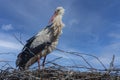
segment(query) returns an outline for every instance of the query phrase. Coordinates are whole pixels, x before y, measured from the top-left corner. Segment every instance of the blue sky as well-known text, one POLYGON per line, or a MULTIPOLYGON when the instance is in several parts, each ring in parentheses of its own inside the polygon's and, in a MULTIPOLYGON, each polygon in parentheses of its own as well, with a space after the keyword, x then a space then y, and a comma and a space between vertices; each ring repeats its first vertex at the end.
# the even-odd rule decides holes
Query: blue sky
MULTIPOLYGON (((63 30, 63 33, 60 38, 59 43, 57 47, 58 48, 68 51, 76 51, 90 54, 98 56, 108 67, 108 63, 112 60, 111 59, 114 53, 116 57, 115 61, 115 65, 120 65, 119 63, 120 55, 120 18, 120 1, 118 0, 55 0, 18 0, 0 0, 0 49, 1 53, 6 53, 10 52, 11 53, 15 53, 15 55, 9 55, 1 54, 1 60, 10 60, 14 62, 16 58, 16 55, 19 53, 23 46, 13 37, 13 34, 17 35, 25 44, 25 41, 31 37, 47 25, 49 20, 53 13, 56 7, 61 6, 65 7, 65 14, 63 18, 63 23, 64 21, 65 26, 63 30)), ((89 61, 96 64, 97 66, 97 63, 92 57, 89 61)), ((55 56, 56 55, 58 54, 54 52, 55 56)))

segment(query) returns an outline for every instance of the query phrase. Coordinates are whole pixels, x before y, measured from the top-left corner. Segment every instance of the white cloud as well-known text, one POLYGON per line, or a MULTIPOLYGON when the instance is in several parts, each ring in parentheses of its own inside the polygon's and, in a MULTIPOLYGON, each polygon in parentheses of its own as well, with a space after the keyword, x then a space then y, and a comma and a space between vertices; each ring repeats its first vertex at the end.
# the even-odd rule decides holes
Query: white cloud
POLYGON ((79 21, 77 19, 73 19, 69 21, 69 26, 73 26, 75 24, 79 24, 79 21))
POLYGON ((13 28, 12 24, 5 24, 7 25, 3 24, 1 27, 1 29, 6 31, 13 30, 13 28))
POLYGON ((7 52, 10 52, 5 50, 12 50, 10 49, 15 50, 20 50, 22 46, 14 37, 9 34, 5 33, 0 33, 0 51, 4 51, 1 49, 5 49, 3 50, 7 52))
POLYGON ((120 39, 120 34, 118 33, 110 33, 109 36, 113 38, 120 39))
MULTIPOLYGON (((112 59, 112 56, 115 55, 116 56, 115 59, 115 63, 114 61, 115 65, 114 63, 115 67, 116 65, 120 65, 119 63, 120 57, 119 53, 120 51, 120 47, 119 49, 120 45, 120 42, 116 42, 112 43, 106 46, 102 47, 101 52, 97 53, 99 54, 98 58, 105 64, 105 67, 106 65, 108 69, 110 64, 110 63, 112 59)), ((93 59, 92 62, 97 65, 98 64, 97 60, 93 59)))
POLYGON ((119 54, 120 50, 119 46, 120 48, 120 42, 115 42, 113 43, 112 43, 104 47, 103 48, 101 52, 102 54, 111 55, 115 54, 119 54))
POLYGON ((0 40, 0 47, 4 47, 14 49, 20 49, 22 47, 18 44, 10 41, 3 40, 0 40))

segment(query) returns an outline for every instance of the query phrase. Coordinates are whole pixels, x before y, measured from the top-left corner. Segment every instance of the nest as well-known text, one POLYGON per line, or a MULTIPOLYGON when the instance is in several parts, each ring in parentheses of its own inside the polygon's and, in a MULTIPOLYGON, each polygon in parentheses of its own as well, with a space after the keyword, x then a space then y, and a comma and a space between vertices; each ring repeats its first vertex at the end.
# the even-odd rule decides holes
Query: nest
POLYGON ((62 68, 54 66, 55 67, 50 67, 43 69, 39 70, 37 69, 33 69, 21 71, 20 70, 8 67, 8 68, 4 70, 0 70, 0 80, 120 80, 120 76, 118 75, 111 75, 105 71, 103 72, 92 71, 84 72, 77 71, 71 70, 66 70, 66 68, 62 67, 62 68))

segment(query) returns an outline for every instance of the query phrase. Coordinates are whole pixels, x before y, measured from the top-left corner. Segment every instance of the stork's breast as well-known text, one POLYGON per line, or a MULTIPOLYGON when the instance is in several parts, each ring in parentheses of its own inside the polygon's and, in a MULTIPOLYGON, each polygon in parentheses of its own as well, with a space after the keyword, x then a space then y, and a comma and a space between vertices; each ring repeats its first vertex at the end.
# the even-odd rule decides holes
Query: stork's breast
POLYGON ((56 41, 52 42, 51 46, 48 47, 48 51, 50 52, 54 50, 56 47, 58 43, 58 40, 54 40, 56 41))

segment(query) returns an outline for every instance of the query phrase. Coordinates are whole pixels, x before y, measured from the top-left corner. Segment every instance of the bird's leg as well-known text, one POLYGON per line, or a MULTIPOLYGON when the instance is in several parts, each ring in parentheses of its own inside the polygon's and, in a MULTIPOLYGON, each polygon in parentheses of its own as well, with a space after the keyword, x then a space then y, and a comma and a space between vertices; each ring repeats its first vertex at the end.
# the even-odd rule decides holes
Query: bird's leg
POLYGON ((45 63, 46 59, 46 55, 47 56, 46 54, 43 60, 42 67, 43 70, 44 68, 45 63))
POLYGON ((38 55, 38 68, 40 71, 40 55, 38 55))

